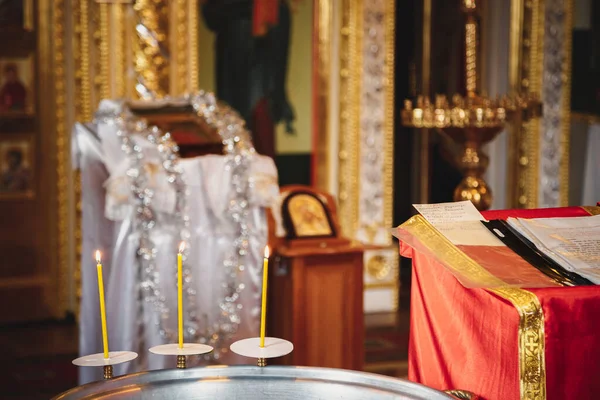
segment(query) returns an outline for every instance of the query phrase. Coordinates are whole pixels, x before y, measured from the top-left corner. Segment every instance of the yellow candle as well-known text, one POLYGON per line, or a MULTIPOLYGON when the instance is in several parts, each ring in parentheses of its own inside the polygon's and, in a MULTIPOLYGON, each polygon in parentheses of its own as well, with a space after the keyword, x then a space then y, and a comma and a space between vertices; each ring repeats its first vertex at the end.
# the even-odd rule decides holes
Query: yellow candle
POLYGON ((263 271, 262 299, 261 312, 260 339, 260 347, 264 347, 265 336, 266 326, 266 309, 267 293, 268 271, 268 260, 270 253, 267 245, 264 252, 263 271))
POLYGON ((100 251, 96 251, 97 271, 98 282, 99 298, 101 318, 102 336, 103 342, 103 346, 104 358, 108 359, 109 357, 108 338, 107 331, 106 315, 104 294, 103 279, 101 259, 100 251))
POLYGON ((181 242, 179 249, 179 252, 177 256, 178 268, 178 334, 179 348, 183 348, 183 310, 182 289, 183 285, 182 274, 182 253, 184 249, 184 242, 181 242))

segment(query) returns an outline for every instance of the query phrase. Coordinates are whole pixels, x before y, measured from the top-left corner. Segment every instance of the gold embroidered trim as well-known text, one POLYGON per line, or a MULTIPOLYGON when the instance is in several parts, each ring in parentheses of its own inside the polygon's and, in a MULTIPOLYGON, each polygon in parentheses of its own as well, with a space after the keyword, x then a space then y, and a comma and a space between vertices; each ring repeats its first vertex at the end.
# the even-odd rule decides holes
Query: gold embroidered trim
MULTIPOLYGON (((545 344, 543 311, 538 299, 533 293, 526 290, 514 288, 496 288, 488 290, 507 300, 516 308, 520 318, 518 331, 519 375, 521 400, 546 400, 545 344)), ((401 228, 411 233, 424 246, 439 259, 456 272, 483 286, 498 286, 500 280, 491 274, 450 242, 421 216, 416 215, 403 224, 401 228)))
POLYGON ((546 400, 545 344, 544 314, 539 301, 535 294, 526 290, 513 288, 497 288, 490 291, 511 302, 518 312, 520 318, 518 332, 519 367, 520 381, 520 394, 522 400, 546 400))
POLYGON ((600 207, 596 206, 582 206, 581 208, 583 209, 591 215, 593 216, 598 215, 600 215, 600 207))
POLYGON ((504 282, 490 273, 456 247, 428 222, 422 215, 417 215, 412 217, 399 227, 412 234, 432 254, 440 260, 443 260, 446 265, 457 273, 467 278, 478 286, 483 287, 494 287, 503 286, 504 282))

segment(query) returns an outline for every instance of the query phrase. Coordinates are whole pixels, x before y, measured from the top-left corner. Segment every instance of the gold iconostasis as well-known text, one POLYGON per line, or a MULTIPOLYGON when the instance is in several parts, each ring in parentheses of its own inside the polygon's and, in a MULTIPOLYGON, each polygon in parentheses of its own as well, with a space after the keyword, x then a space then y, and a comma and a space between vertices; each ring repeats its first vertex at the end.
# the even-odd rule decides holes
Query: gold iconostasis
MULTIPOLYGON (((91 121, 101 99, 138 99, 175 97, 201 90, 221 90, 216 83, 218 47, 215 31, 198 0, 27 0, 20 9, 0 16, 0 21, 22 20, 21 24, 2 25, 4 39, 0 45, 1 90, 0 119, 0 161, 2 168, 2 208, 3 266, 0 278, 0 298, 20 297, 28 300, 0 315, 2 321, 60 317, 77 309, 81 230, 80 182, 70 156, 71 127, 78 121, 91 121)), ((304 0, 290 2, 290 26, 284 96, 291 110, 281 110, 282 121, 293 121, 293 128, 281 122, 273 135, 275 156, 306 155, 309 183, 336 197, 342 232, 349 238, 381 248, 364 252, 365 312, 392 311, 398 307, 398 251, 388 230, 394 223, 394 200, 403 195, 407 203, 431 201, 433 146, 437 134, 432 130, 402 128, 396 109, 411 95, 453 92, 460 87, 443 83, 459 80, 460 40, 452 45, 439 35, 440 11, 452 6, 460 16, 461 1, 415 0, 304 0), (410 160, 395 159, 395 141, 410 136, 410 160), (449 53, 445 69, 437 56, 440 48, 459 50, 449 53), (394 180, 394 175, 404 176, 401 168, 414 183, 394 180), (398 38, 415 40, 411 51, 398 38), (403 26, 396 25, 397 16, 402 15, 403 26), (411 21, 410 33, 403 22, 411 21)), ((511 0, 510 7, 500 14, 492 1, 482 2, 480 55, 482 67, 480 87, 491 92, 505 68, 506 87, 497 87, 496 94, 523 92, 537 95, 544 104, 545 117, 514 123, 502 139, 506 146, 489 148, 491 174, 503 174, 504 180, 490 179, 496 196, 506 196, 505 207, 533 207, 567 205, 569 162, 569 120, 571 35, 574 1, 511 0), (493 44, 506 42, 505 57, 494 55, 493 44), (499 25, 508 26, 504 33, 498 34, 499 25)), ((323 231, 318 219, 304 222, 303 229, 323 231)), ((459 32, 464 23, 457 17, 459 32)))

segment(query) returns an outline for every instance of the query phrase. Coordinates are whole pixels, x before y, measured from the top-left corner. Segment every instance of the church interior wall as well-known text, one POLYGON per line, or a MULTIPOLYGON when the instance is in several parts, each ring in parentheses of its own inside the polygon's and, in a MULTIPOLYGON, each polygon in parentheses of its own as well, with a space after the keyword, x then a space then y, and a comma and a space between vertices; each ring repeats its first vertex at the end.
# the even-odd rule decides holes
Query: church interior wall
MULTIPOLYGON (((41 28, 34 33, 40 38, 35 70, 41 89, 36 93, 41 115, 52 129, 56 123, 56 134, 39 136, 35 143, 38 149, 44 149, 36 163, 35 172, 43 172, 47 178, 36 182, 48 203, 43 215, 35 205, 41 198, 14 207, 22 211, 6 213, 6 220, 21 214, 23 221, 15 230, 28 226, 27 219, 36 217, 40 232, 56 232, 65 221, 73 216, 76 200, 70 197, 76 190, 73 175, 64 172, 69 169, 67 146, 69 126, 77 119, 89 119, 97 101, 104 94, 118 96, 129 90, 122 77, 107 85, 100 82, 103 56, 110 62, 106 72, 115 77, 118 72, 127 70, 117 57, 131 63, 131 46, 125 43, 114 52, 91 54, 86 70, 82 70, 81 57, 71 58, 72 53, 83 48, 83 39, 91 49, 101 44, 102 34, 100 23, 99 4, 42 1, 37 4, 49 13, 37 12, 52 17, 39 18, 41 28), (72 42, 63 39, 84 28, 83 22, 88 23, 87 31, 72 42), (51 94, 56 103, 41 101, 43 95, 51 94), (70 194, 66 197, 56 195, 63 189, 70 194), (82 90, 86 79, 89 91, 82 90)), ((276 159, 283 184, 311 182, 311 154, 314 147, 313 108, 312 78, 314 74, 313 31, 316 5, 327 2, 299 2, 293 14, 292 39, 288 77, 289 95, 296 110, 296 135, 290 135, 278 130, 276 159)), ((497 2, 487 6, 483 22, 483 88, 490 96, 507 90, 507 63, 512 53, 507 55, 507 28, 513 17, 506 8, 499 10, 497 2), (495 51, 484 51, 498 42, 504 43, 503 47, 494 46, 495 51)), ((343 150, 340 146, 349 131, 339 124, 345 111, 340 108, 343 97, 340 87, 340 53, 341 43, 331 46, 330 76, 331 90, 328 106, 331 110, 328 141, 330 163, 328 190, 335 194, 343 194, 335 179, 346 172, 340 163, 343 150)), ((491 163, 487 176, 496 195, 494 208, 517 206, 513 198, 509 199, 502 194, 515 182, 507 173, 506 153, 510 153, 506 134, 500 136, 489 147, 491 163)), ((458 53, 456 36, 451 34, 445 44, 444 37, 436 34, 432 44, 432 62, 434 66, 445 65, 443 75, 434 70, 433 91, 456 89, 444 86, 445 81, 456 82, 460 80, 458 57, 444 63, 444 48, 458 53)), ((214 38, 199 18, 198 63, 196 80, 206 89, 214 91, 214 38)), ((574 3, 573 26, 575 32, 591 31, 590 15, 599 13, 590 1, 578 0, 574 3)), ((62 243, 57 250, 49 244, 51 240, 35 238, 34 251, 22 252, 15 265, 29 257, 50 257, 49 267, 55 274, 55 251, 65 252, 62 243)), ((332 0, 332 10, 336 10, 329 26, 335 40, 345 37, 341 11, 347 3, 332 0)), ((575 124, 570 132, 577 136, 567 154, 575 154, 588 143, 583 126, 575 124)), ((561 170, 569 171, 573 182, 583 167, 583 159, 571 156, 566 162, 561 161, 561 170)), ((22 248, 23 235, 13 235, 6 233, 6 253, 22 248)), ((582 199, 582 189, 575 183, 568 191, 571 205, 582 199)), ((529 177, 525 186, 533 196, 539 195, 535 185, 543 181, 537 172, 532 181, 529 177)), ((130 16, 113 12, 108 16, 111 26, 116 26, 130 16)), ((68 245, 66 259, 75 260, 76 246, 68 245)), ((416 179, 406 179, 393 186, 409 188, 416 179)), ((72 237, 78 234, 68 222, 64 229, 72 237)), ((77 275, 73 264, 61 274, 77 275)), ((434 22, 436 33, 443 33, 443 28, 434 22)), ((433 2, 434 9, 444 6, 445 2, 433 2)), ((433 186, 441 189, 442 177, 433 186)), ((21 77, 26 80, 29 70, 24 70, 21 77)), ((440 200, 445 198, 432 196, 427 200, 440 200)), ((531 149, 532 155, 539 154, 539 149, 531 149)), ((556 204, 565 201, 561 198, 554 198, 556 204)), ((574 52, 578 49, 576 34, 574 52)), ((74 288, 69 298, 76 296, 74 288)), ((567 187, 564 178, 560 185, 567 187)), ((415 190, 410 190, 413 201, 415 190)), ((360 3, 363 8, 371 4, 360 3)), ((532 164, 532 170, 540 166, 532 164)))
MULTIPOLYGON (((345 236, 383 248, 365 253, 365 284, 372 289, 365 301, 370 311, 397 311, 400 288, 411 280, 411 263, 405 259, 399 272, 398 252, 388 230, 413 215, 412 203, 453 201, 453 191, 462 176, 456 161, 457 147, 432 129, 427 133, 400 125, 402 101, 422 92, 452 95, 463 87, 463 27, 458 0, 307 0, 298 2, 292 14, 291 43, 286 81, 289 99, 295 111, 294 134, 287 133, 281 123, 276 130, 275 160, 281 186, 292 184, 318 185, 337 199, 345 236), (327 86, 325 126, 318 123, 316 77, 326 77, 327 86), (327 72, 320 71, 317 31, 326 27, 327 72), (422 41, 424 3, 433 7, 429 22, 432 27, 428 41, 422 41), (383 56, 369 56, 369 30, 375 31, 373 43, 382 48, 383 56), (378 144, 371 154, 377 163, 369 164, 365 146, 369 139, 378 144), (332 12, 325 24, 318 27, 318 11, 332 12), (367 100, 374 92, 379 109, 373 114, 367 100), (324 143, 326 156, 315 164, 314 157, 324 143), (380 126, 370 132, 362 122, 380 126), (377 91, 374 81, 387 82, 377 91)), ((70 163, 70 129, 76 121, 90 120, 101 98, 133 95, 133 29, 123 27, 134 16, 126 2, 89 2, 85 0, 28 0, 38 19, 22 46, 0 56, 0 68, 14 60, 33 66, 20 69, 35 111, 13 119, 0 115, 0 139, 31 143, 32 188, 23 196, 0 195, 0 252, 3 262, 0 272, 0 301, 7 304, 14 298, 24 299, 19 308, 5 308, 0 314, 0 321, 38 320, 76 314, 80 293, 79 268, 81 255, 80 179, 70 163)), ((506 2, 489 0, 484 2, 481 24, 481 91, 491 97, 523 90, 549 100, 560 98, 543 112, 556 112, 554 126, 543 116, 515 128, 509 127, 484 148, 491 159, 485 177, 494 195, 492 209, 594 204, 600 189, 597 172, 589 173, 600 152, 600 140, 593 141, 600 123, 600 93, 585 92, 598 78, 599 48, 590 49, 590 43, 598 43, 600 6, 591 0, 513 0, 506 2), (549 38, 552 17, 559 21, 558 36, 549 38), (525 47, 522 35, 530 34, 525 47)), ((184 80, 170 74, 171 94, 181 94, 184 87, 215 91, 215 35, 196 14, 188 20, 197 22, 197 46, 184 52, 198 62, 189 62, 184 80)), ((188 42, 171 37, 172 50, 184 48, 188 42)), ((194 0, 178 0, 196 12, 194 0)), ((188 37, 195 27, 185 24, 188 37)))

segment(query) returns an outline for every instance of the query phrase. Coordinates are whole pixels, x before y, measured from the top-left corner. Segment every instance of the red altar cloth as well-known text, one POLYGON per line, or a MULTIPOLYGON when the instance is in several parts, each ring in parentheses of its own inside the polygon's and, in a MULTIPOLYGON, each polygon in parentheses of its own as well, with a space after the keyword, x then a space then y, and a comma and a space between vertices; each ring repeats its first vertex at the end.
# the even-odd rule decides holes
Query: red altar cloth
MULTIPOLYGON (((411 327, 409 347, 409 379, 437 389, 458 389, 470 391, 488 400, 506 400, 523 398, 556 400, 600 398, 600 297, 600 286, 529 289, 537 298, 543 312, 542 348, 545 359, 538 371, 526 365, 531 355, 527 352, 535 346, 535 340, 520 343, 520 323, 527 323, 512 303, 495 292, 484 289, 468 289, 461 285, 447 269, 433 259, 401 243, 401 255, 413 259, 413 270, 411 300, 411 327), (541 391, 534 385, 521 387, 524 383, 535 381, 539 375, 541 391), (525 358, 520 361, 520 350, 525 358)), ((553 209, 489 211, 483 214, 486 219, 503 219, 511 216, 528 218, 578 216, 590 215, 585 209, 576 207, 553 209)))

